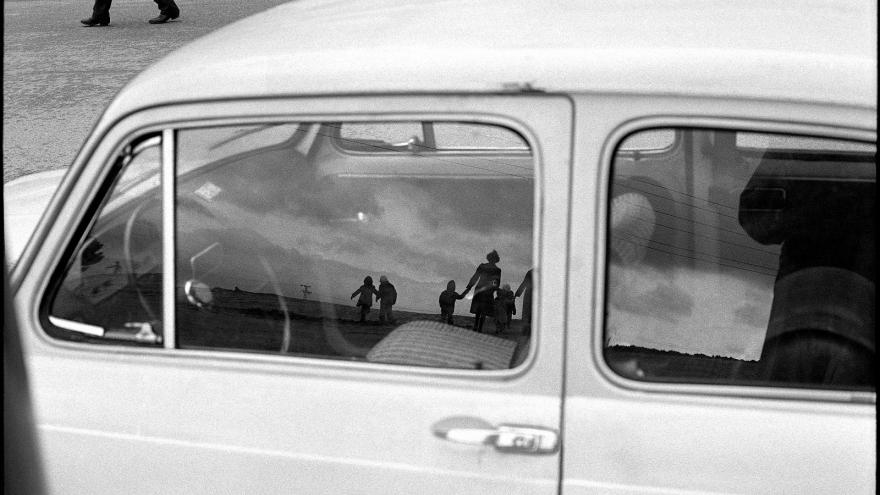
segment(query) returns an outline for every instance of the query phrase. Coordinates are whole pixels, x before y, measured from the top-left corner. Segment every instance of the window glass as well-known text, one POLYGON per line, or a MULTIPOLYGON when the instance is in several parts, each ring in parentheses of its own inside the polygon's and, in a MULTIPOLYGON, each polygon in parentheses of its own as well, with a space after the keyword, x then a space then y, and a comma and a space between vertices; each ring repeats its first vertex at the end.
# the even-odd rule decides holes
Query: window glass
POLYGON ((124 341, 158 345, 161 341, 161 318, 162 246, 161 205, 159 188, 160 152, 160 137, 148 137, 128 147, 118 159, 118 164, 122 169, 106 201, 70 263, 51 303, 49 316, 52 334, 65 339, 93 339, 117 342, 124 341))
MULTIPOLYGON (((180 152, 176 188, 177 346, 198 349, 222 349, 396 364, 477 369, 496 369, 516 366, 528 353, 532 302, 531 281, 534 203, 533 159, 530 154, 447 158, 414 153, 387 154, 349 153, 337 146, 337 130, 350 128, 359 132, 342 136, 371 136, 385 124, 301 124, 290 127, 300 131, 280 146, 268 146, 255 140, 248 151, 215 162, 180 152)), ((212 136, 238 135, 243 148, 250 137, 234 129, 181 129, 176 136, 181 150, 192 149, 192 142, 201 143, 199 149, 210 149, 212 136)), ((390 143, 424 126, 422 122, 403 122, 388 129, 408 129, 398 136, 380 135, 390 143)))
POLYGON ((429 153, 435 151, 529 151, 528 143, 517 133, 507 128, 479 123, 463 122, 378 122, 374 123, 346 123, 333 126, 339 129, 339 147, 353 151, 374 152, 412 152, 429 153))
POLYGON ((660 129, 658 130, 648 130, 629 135, 618 147, 618 152, 631 152, 638 151, 642 152, 663 151, 671 148, 675 141, 675 131, 671 129, 660 129))
POLYGON ((611 367, 624 376, 640 380, 861 390, 874 390, 875 238, 874 204, 876 176, 875 145, 809 137, 699 129, 677 129, 683 144, 668 154, 635 158, 619 151, 614 161, 610 200, 605 338, 605 357, 611 367))
POLYGON ((207 129, 198 135, 178 144, 176 152, 178 157, 178 171, 184 173, 191 169, 197 168, 209 163, 249 151, 256 147, 268 147, 281 144, 296 136, 297 124, 262 124, 260 125, 221 127, 207 129))
POLYGON ((422 125, 420 122, 397 122, 359 123, 338 124, 340 146, 349 149, 371 152, 378 152, 397 151, 401 148, 405 149, 409 145, 421 147, 425 142, 422 125))
POLYGON ((436 123, 432 126, 437 149, 476 150, 509 149, 514 150, 528 150, 528 146, 521 136, 509 129, 502 127, 469 123, 436 123))
POLYGON ((736 146, 747 149, 751 148, 762 152, 768 150, 790 150, 794 151, 805 150, 851 151, 865 153, 870 153, 875 149, 875 145, 841 140, 798 136, 744 132, 737 132, 736 137, 736 146))

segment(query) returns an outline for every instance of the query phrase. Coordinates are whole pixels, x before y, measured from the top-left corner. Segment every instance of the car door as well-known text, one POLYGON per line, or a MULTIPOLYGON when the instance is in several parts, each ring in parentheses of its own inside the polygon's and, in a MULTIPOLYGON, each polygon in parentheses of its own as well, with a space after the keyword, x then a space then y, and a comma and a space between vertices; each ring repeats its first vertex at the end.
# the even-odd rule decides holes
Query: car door
POLYGON ((574 162, 573 193, 568 352, 564 425, 563 493, 873 493, 875 489, 876 423, 874 300, 876 151, 873 110, 772 102, 722 102, 709 99, 596 97, 580 99, 574 162), (687 107, 688 117, 645 117, 649 115, 678 115, 687 107))
POLYGON ((550 96, 503 96, 315 98, 217 102, 166 106, 133 114, 92 140, 62 186, 22 260, 16 299, 33 377, 36 417, 46 457, 49 484, 61 493, 556 493, 559 481, 564 323, 565 257, 571 110, 570 100, 550 96), (451 288, 458 297, 451 322, 441 321, 438 295, 451 288), (513 304, 497 311, 500 291, 508 291, 513 304), (485 319, 480 333, 471 330, 481 311, 485 319))

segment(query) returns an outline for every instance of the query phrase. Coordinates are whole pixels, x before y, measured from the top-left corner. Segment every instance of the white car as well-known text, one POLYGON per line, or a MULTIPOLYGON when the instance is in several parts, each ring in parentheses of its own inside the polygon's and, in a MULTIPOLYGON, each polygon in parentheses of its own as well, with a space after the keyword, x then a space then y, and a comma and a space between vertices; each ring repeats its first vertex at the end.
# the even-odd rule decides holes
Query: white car
POLYGON ((874 493, 876 471, 875 296, 877 33, 875 2, 453 2, 292 2, 228 26, 171 54, 129 83, 106 110, 34 227, 53 176, 20 179, 5 186, 8 203, 17 206, 11 278, 49 486, 57 493, 392 493, 495 494, 874 493))

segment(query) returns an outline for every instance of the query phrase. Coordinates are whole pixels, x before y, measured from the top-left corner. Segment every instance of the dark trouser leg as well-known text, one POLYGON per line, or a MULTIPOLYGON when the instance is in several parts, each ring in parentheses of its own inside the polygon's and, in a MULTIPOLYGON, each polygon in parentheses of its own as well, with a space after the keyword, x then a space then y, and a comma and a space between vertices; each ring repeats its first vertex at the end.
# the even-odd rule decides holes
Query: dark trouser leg
POLYGON ((174 0, 154 0, 158 6, 162 14, 169 16, 173 18, 177 17, 180 13, 179 9, 174 0))
POLYGON ((92 18, 99 21, 105 20, 109 20, 109 11, 111 4, 112 0, 95 0, 93 8, 92 18))
POLYGON ((485 315, 481 313, 479 313, 475 315, 474 326, 474 330, 480 332, 482 331, 483 325, 485 319, 485 315))

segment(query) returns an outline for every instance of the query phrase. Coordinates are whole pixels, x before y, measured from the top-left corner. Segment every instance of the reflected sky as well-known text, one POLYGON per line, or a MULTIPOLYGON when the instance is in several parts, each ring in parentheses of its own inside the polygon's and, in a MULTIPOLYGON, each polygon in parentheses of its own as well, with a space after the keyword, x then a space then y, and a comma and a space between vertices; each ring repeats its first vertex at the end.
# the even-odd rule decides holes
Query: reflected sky
MULTIPOLYGON (((319 175, 303 154, 292 148, 280 148, 182 175, 178 187, 178 231, 179 257, 187 259, 215 241, 223 245, 219 260, 195 275, 212 286, 253 291, 265 290, 267 277, 258 257, 266 257, 287 297, 302 297, 302 285, 309 285, 310 299, 354 305, 349 296, 368 275, 378 282, 380 275, 386 275, 398 292, 397 309, 439 314, 438 296, 453 279, 462 290, 478 264, 485 262, 485 255, 494 248, 501 255, 502 281, 516 287, 532 264, 533 180, 503 175, 495 178, 384 177, 319 175)), ((447 163, 419 157, 418 167, 444 167, 447 163)), ((456 306, 456 314, 468 314, 469 303, 462 301, 456 306)))

